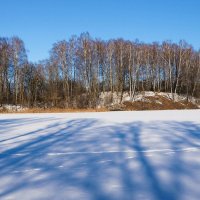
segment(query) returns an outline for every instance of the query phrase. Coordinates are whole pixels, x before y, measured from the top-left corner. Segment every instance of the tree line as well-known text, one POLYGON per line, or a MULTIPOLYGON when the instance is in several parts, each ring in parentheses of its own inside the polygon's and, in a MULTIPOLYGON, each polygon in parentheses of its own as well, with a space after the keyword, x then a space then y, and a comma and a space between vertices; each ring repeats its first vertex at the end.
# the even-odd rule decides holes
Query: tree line
POLYGON ((182 40, 178 43, 173 43, 170 41, 165 41, 160 44, 156 42, 149 44, 137 41, 130 41, 122 39, 114 39, 106 41, 99 39, 94 39, 87 33, 83 33, 79 37, 73 36, 68 40, 59 41, 53 44, 50 54, 48 59, 34 63, 29 62, 27 56, 27 52, 23 41, 19 37, 5 38, 0 38, 0 105, 5 104, 10 104, 21 105, 29 107, 52 107, 75 108, 92 108, 97 106, 99 101, 99 96, 101 92, 111 91, 112 93, 116 92, 121 100, 125 91, 129 93, 132 100, 135 94, 142 91, 169 92, 173 95, 178 94, 186 95, 187 99, 191 97, 200 97, 200 51, 196 51, 193 47, 186 42, 182 40))

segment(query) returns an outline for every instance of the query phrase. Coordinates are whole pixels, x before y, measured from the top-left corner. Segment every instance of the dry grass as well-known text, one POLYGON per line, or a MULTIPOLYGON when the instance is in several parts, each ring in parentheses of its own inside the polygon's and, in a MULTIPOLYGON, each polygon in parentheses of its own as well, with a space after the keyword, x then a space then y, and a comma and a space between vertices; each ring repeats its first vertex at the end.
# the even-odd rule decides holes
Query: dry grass
POLYGON ((173 100, 167 98, 160 95, 155 95, 157 96, 152 96, 144 97, 144 101, 126 102, 123 103, 123 105, 117 105, 113 107, 94 109, 74 109, 54 108, 50 108, 46 109, 42 108, 34 108, 28 109, 21 111, 11 111, 4 109, 0 110, 0 113, 66 113, 87 112, 99 112, 116 111, 120 111, 124 110, 124 111, 145 110, 164 110, 185 109, 198 109, 198 106, 190 102, 183 101, 178 102, 174 102, 173 100))
POLYGON ((3 113, 68 113, 85 112, 104 112, 108 111, 108 110, 104 108, 98 109, 72 109, 56 108, 50 108, 46 109, 40 108, 29 108, 31 109, 27 109, 22 111, 11 111, 5 110, 0 112, 3 113))

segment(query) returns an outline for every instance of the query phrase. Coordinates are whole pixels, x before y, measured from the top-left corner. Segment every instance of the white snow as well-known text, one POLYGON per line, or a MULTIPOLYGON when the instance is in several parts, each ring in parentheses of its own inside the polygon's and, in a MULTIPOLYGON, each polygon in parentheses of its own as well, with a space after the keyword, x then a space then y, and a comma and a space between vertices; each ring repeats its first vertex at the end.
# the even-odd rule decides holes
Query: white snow
POLYGON ((41 199, 71 199, 75 200, 84 199, 88 200, 99 199, 146 199, 155 200, 159 199, 182 200, 195 199, 199 200, 200 192, 199 188, 200 180, 200 110, 176 110, 172 111, 146 111, 124 112, 88 113, 36 114, 0 114, 0 199, 26 199, 30 200, 41 199))
POLYGON ((20 105, 5 104, 4 104, 0 107, 0 111, 2 109, 3 110, 4 109, 11 112, 15 112, 18 111, 18 112, 27 110, 27 108, 20 105))

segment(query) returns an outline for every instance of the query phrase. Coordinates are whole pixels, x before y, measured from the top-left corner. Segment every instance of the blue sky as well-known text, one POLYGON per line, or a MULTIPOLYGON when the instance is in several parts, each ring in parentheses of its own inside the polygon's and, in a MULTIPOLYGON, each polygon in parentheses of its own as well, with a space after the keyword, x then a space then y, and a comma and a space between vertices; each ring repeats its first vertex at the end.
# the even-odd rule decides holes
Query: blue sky
POLYGON ((82 32, 88 31, 92 37, 105 39, 120 38, 131 40, 139 39, 140 41, 147 42, 170 40, 176 42, 181 39, 185 39, 189 43, 193 45, 195 49, 200 49, 200 0, 0 0, 0 17, 1 21, 0 26, 0 37, 4 37, 19 36, 25 43, 26 48, 29 52, 28 53, 29 60, 35 62, 47 58, 50 50, 53 43, 59 40, 67 39, 72 35, 78 35, 82 32))

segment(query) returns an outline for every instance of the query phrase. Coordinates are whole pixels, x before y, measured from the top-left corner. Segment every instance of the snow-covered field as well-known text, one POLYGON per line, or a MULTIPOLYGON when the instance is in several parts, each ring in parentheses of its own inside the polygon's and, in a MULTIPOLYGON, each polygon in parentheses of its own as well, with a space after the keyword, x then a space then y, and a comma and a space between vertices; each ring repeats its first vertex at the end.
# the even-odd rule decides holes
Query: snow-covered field
POLYGON ((177 111, 172 111, 113 112, 103 113, 81 113, 59 114, 10 114, 0 115, 0 199, 14 199, 33 200, 31 199, 86 200, 95 199, 99 200, 110 199, 118 199, 123 200, 130 199, 181 200, 200 199, 200 110, 187 110, 177 111))

